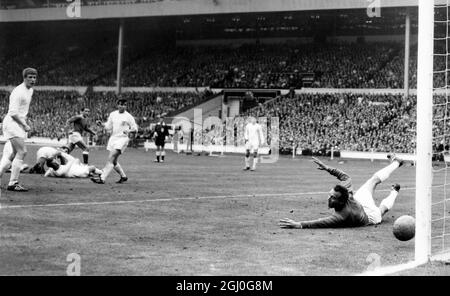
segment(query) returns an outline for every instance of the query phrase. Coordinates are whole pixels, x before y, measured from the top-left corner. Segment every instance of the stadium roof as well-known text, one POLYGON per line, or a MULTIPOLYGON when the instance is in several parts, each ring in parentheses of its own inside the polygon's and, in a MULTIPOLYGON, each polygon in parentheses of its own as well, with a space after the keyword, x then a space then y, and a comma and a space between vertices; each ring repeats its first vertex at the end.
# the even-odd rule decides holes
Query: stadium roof
MULTIPOLYGON (((269 38, 331 36, 357 36, 380 35, 403 35, 405 28, 405 15, 408 10, 411 17, 411 34, 417 34, 417 8, 383 8, 380 17, 372 18, 368 17, 365 10, 356 9, 308 11, 257 13, 243 13, 204 15, 130 18, 126 20, 127 36, 135 38, 137 36, 164 36, 178 40, 210 39, 247 38, 269 38)), ((77 32, 82 33, 108 31, 115 37, 118 26, 118 19, 99 19, 95 20, 66 21, 52 22, 13 22, 0 26, 0 36, 12 31, 21 36, 29 32, 33 34, 55 34, 69 32, 77 32)))
MULTIPOLYGON (((84 0, 77 0, 81 5, 77 19, 122 18, 127 18, 153 16, 200 15, 240 13, 252 13, 298 11, 352 9, 367 9, 371 6, 380 4, 382 8, 397 7, 406 7, 417 6, 418 0, 372 0, 372 2, 365 0, 267 0, 107 0, 94 1, 84 0)), ((74 4, 61 0, 30 0, 22 1, 0 0, 0 22, 38 21, 53 20, 65 20, 70 19, 67 12, 68 5, 74 4)))

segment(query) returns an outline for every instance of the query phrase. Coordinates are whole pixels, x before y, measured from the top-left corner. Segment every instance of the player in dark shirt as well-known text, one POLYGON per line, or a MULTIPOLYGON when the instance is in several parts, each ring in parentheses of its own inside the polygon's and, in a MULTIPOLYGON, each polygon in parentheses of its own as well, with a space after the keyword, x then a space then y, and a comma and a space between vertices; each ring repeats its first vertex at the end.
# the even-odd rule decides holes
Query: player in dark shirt
POLYGON ((350 177, 341 170, 327 166, 319 160, 313 157, 314 162, 318 165, 318 170, 324 170, 338 178, 340 184, 336 185, 329 193, 328 204, 329 208, 333 208, 335 211, 332 215, 328 217, 310 221, 302 221, 298 222, 288 218, 281 219, 278 225, 282 228, 325 228, 356 227, 374 225, 381 223, 383 215, 387 213, 393 206, 396 198, 400 189, 400 184, 393 185, 390 194, 381 203, 379 207, 376 206, 373 197, 376 186, 387 179, 393 171, 402 165, 403 161, 391 153, 388 157, 391 161, 391 164, 375 173, 359 190, 353 193, 352 182, 350 177))
POLYGON ((164 162, 165 154, 165 147, 164 149, 166 139, 169 135, 169 128, 164 121, 163 117, 159 115, 157 116, 158 120, 153 132, 153 136, 155 141, 156 148, 156 158, 153 162, 164 162))
POLYGON ((88 165, 89 149, 85 143, 82 136, 85 131, 89 133, 95 137, 96 133, 90 129, 87 119, 90 113, 90 109, 86 108, 82 108, 81 114, 74 116, 67 120, 66 126, 67 125, 73 124, 73 129, 69 131, 69 149, 68 153, 70 154, 76 146, 82 149, 83 157, 83 162, 88 165))

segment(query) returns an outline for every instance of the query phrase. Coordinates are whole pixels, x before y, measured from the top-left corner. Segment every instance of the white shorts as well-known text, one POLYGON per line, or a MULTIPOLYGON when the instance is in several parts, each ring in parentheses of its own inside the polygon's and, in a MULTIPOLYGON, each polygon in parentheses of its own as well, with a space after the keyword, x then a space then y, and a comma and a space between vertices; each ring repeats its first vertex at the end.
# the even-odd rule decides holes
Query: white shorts
POLYGON ((110 138, 107 145, 107 150, 109 151, 120 150, 122 154, 123 153, 128 145, 129 139, 128 137, 113 137, 115 136, 111 137, 110 138))
POLYGON ((69 139, 69 144, 75 144, 81 141, 83 141, 83 139, 80 133, 78 132, 72 132, 69 136, 68 141, 69 139))
POLYGON ((87 178, 89 175, 89 169, 88 165, 80 163, 74 163, 71 167, 68 173, 68 177, 71 178, 87 178))
POLYGON ((380 211, 379 207, 376 206, 371 191, 365 183, 361 188, 358 189, 354 195, 354 199, 359 202, 362 206, 369 220, 369 224, 374 225, 381 223, 382 219, 381 211, 380 211))
POLYGON ((25 139, 27 137, 27 133, 25 131, 21 126, 8 115, 6 115, 2 124, 3 134, 6 139, 16 138, 16 137, 25 139))
POLYGON ((254 142, 248 141, 245 145, 245 149, 248 150, 250 150, 250 153, 258 152, 259 147, 259 143, 258 142, 254 142))

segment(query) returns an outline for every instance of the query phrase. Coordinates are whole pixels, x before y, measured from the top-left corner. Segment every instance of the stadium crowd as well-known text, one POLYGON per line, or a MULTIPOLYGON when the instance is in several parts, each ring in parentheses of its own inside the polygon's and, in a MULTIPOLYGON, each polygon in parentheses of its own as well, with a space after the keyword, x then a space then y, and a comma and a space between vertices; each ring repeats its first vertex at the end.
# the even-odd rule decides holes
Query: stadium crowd
MULTIPOLYGON (((93 123, 97 120, 106 121, 110 112, 116 110, 117 95, 113 92, 94 92, 88 93, 83 96, 76 92, 58 91, 36 91, 28 115, 31 130, 28 135, 30 137, 45 137, 60 140, 65 138, 68 132, 66 122, 70 117, 79 113, 82 107, 86 107, 90 108, 91 112, 90 120, 92 129, 97 132, 97 136, 94 141, 100 144, 105 142, 107 135, 93 123)), ((138 125, 144 130, 149 127, 151 122, 155 120, 156 116, 162 114, 169 114, 174 111, 182 109, 198 103, 212 95, 210 91, 203 92, 191 92, 183 93, 171 92, 167 93, 161 92, 146 93, 130 92, 121 94, 121 97, 128 100, 128 110, 135 118, 138 125)), ((0 91, 0 111, 3 117, 8 110, 9 92, 4 91, 0 91)))
POLYGON ((335 151, 339 150, 362 151, 390 151, 410 153, 414 152, 415 146, 415 97, 404 98, 400 95, 389 95, 321 94, 300 94, 300 95, 281 97, 252 109, 248 111, 247 115, 262 117, 279 117, 280 123, 280 150, 288 150, 294 147, 301 149, 305 153, 320 154, 324 155, 330 151, 332 147, 335 151))
MULTIPOLYGON (((312 87, 357 88, 376 88, 379 81, 373 79, 376 73, 398 50, 398 45, 394 43, 360 44, 307 44, 245 45, 232 49, 214 46, 194 47, 182 47, 154 52, 147 57, 137 61, 127 66, 124 71, 124 85, 133 86, 204 86, 234 88, 278 88, 301 87, 300 73, 315 73, 315 81, 312 87)), ((112 85, 114 74, 103 79, 100 84, 107 85, 112 85)))
MULTIPOLYGON (((124 64, 122 80, 124 86, 196 87, 207 86, 221 88, 301 88, 301 73, 313 73, 315 78, 312 87, 325 88, 401 88, 403 84, 403 63, 401 45, 396 43, 379 43, 352 43, 277 44, 245 45, 234 48, 219 46, 182 46, 165 48, 161 47, 145 50, 136 45, 127 45, 124 51, 124 64)), ((44 44, 17 52, 11 49, 0 57, 0 85, 15 85, 20 79, 19 73, 24 64, 33 64, 39 71, 38 85, 100 85, 111 86, 116 84, 116 50, 114 44, 114 37, 110 36, 98 45, 95 40, 70 38, 66 41, 58 40, 59 44, 44 44), (79 41, 84 46, 78 46, 79 41), (50 50, 53 55, 47 55, 50 50)), ((415 80, 415 59, 412 53, 410 79, 415 80)))
MULTIPOLYGON (((352 151, 413 153, 415 148, 416 120, 416 96, 409 96, 406 100, 403 95, 381 94, 343 94, 289 94, 260 104, 240 115, 248 116, 265 117, 270 121, 270 117, 278 117, 280 122, 279 139, 280 151, 285 152, 299 149, 305 154, 326 155, 333 149, 337 151, 348 150, 352 151)), ((44 137, 61 140, 66 138, 68 130, 66 123, 67 119, 80 112, 81 107, 88 107, 91 111, 90 121, 92 128, 98 135, 90 140, 101 145, 106 142, 108 135, 93 123, 98 120, 106 121, 109 113, 116 109, 117 95, 113 92, 88 92, 82 96, 77 92, 65 91, 36 91, 29 112, 29 123, 31 127, 28 137, 44 137)), ((209 90, 204 92, 154 92, 150 93, 136 92, 127 92, 120 95, 128 100, 128 110, 135 117, 140 129, 140 135, 148 133, 151 125, 159 114, 172 114, 201 102, 213 96, 209 90)), ((434 112, 435 121, 434 128, 434 136, 448 134, 450 127, 450 121, 441 119, 449 112, 445 96, 436 96, 434 112)), ((8 108, 9 92, 0 90, 0 112, 4 116, 8 108)), ((235 133, 243 133, 245 119, 235 121, 235 133)), ((217 135, 212 136, 211 131, 205 130, 204 138, 218 139, 217 135)), ((446 145, 438 136, 434 147, 446 145)), ((263 124, 263 129, 267 135, 267 126, 263 124)), ((236 141, 235 145, 244 145, 236 141)))

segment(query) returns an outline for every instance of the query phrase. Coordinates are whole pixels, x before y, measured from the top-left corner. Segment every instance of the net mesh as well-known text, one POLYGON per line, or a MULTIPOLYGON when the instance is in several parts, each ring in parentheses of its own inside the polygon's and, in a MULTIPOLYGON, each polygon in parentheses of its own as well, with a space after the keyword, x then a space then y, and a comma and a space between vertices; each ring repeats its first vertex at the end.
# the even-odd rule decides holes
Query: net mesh
POLYGON ((431 249, 432 255, 436 255, 450 252, 450 199, 448 194, 450 189, 450 175, 449 166, 450 156, 449 152, 450 138, 450 116, 449 91, 450 87, 449 80, 449 44, 450 40, 449 31, 450 16, 449 9, 449 0, 444 1, 436 1, 435 5, 434 30, 434 48, 433 79, 434 94, 433 95, 433 177, 432 200, 431 241, 431 249))

